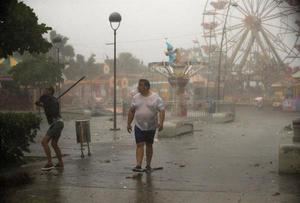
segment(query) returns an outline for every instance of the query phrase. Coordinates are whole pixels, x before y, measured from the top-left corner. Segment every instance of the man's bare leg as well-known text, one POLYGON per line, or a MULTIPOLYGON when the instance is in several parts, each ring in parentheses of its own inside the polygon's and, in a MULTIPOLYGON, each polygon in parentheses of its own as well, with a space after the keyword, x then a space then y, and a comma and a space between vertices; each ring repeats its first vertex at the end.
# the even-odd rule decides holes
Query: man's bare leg
POLYGON ((52 164, 51 150, 50 149, 48 145, 49 141, 50 141, 51 137, 47 135, 45 135, 42 140, 41 143, 47 158, 48 164, 52 164))
POLYGON ((52 139, 51 144, 56 154, 57 160, 58 158, 58 163, 59 167, 63 167, 64 166, 62 158, 62 154, 60 149, 58 145, 58 143, 59 137, 56 137, 52 139))
POLYGON ((153 144, 147 143, 146 146, 146 162, 147 166, 151 166, 151 162, 153 154, 153 144))
POLYGON ((142 166, 142 163, 144 155, 144 144, 145 146, 144 142, 140 143, 137 143, 136 148, 136 158, 137 166, 142 166))

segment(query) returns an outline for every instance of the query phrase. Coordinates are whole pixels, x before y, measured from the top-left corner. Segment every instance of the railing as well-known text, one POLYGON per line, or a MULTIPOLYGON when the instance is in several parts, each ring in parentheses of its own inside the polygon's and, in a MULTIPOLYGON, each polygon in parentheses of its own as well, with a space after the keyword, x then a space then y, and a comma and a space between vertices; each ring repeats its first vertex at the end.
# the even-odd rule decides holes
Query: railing
POLYGON ((204 100, 200 101, 200 100, 196 102, 187 102, 185 107, 186 111, 183 115, 176 115, 177 110, 175 110, 178 106, 179 105, 174 102, 170 101, 166 103, 167 116, 170 117, 174 118, 175 117, 180 118, 184 118, 188 120, 207 120, 211 118, 212 114, 217 113, 230 113, 234 118, 235 116, 235 104, 231 102, 219 101, 210 101, 204 100))
MULTIPOLYGON (((201 101, 193 102, 187 102, 185 105, 184 110, 186 110, 183 115, 178 115, 178 111, 175 109, 180 105, 173 101, 169 101, 165 102, 166 110, 166 119, 176 119, 183 120, 181 119, 192 121, 206 120, 211 120, 213 115, 216 113, 226 113, 230 114, 230 116, 234 118, 235 116, 235 104, 231 102, 219 101, 213 101, 209 102, 205 100, 201 101)), ((126 119, 130 104, 125 102, 123 103, 122 104, 122 116, 126 119)))

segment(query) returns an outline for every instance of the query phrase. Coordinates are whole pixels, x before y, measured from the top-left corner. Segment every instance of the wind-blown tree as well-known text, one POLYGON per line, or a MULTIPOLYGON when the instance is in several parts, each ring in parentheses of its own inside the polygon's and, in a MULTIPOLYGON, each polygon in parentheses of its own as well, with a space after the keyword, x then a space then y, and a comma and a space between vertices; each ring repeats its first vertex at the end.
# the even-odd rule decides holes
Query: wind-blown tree
POLYGON ((271 85, 275 82, 276 82, 281 78, 283 78, 284 71, 284 67, 277 64, 276 63, 274 59, 275 58, 270 59, 266 59, 263 55, 259 53, 255 53, 255 60, 253 65, 252 63, 253 71, 253 75, 258 76, 256 77, 260 78, 260 82, 262 83, 265 90, 270 91, 271 87, 271 85))
POLYGON ((97 63, 96 62, 95 57, 96 55, 95 54, 91 54, 87 61, 85 61, 85 57, 83 55, 77 54, 76 57, 76 61, 72 60, 69 62, 68 67, 68 68, 64 70, 64 73, 68 79, 76 80, 83 76, 87 76, 88 79, 94 79, 101 74, 101 64, 97 63))
POLYGON ((85 57, 83 55, 79 54, 77 54, 76 57, 76 62, 78 63, 79 67, 83 69, 85 65, 85 57))
POLYGON ((80 66, 76 61, 72 59, 73 60, 70 60, 68 64, 64 70, 64 73, 67 78, 68 79, 72 80, 76 80, 80 78, 80 75, 82 75, 80 66))
POLYGON ((20 85, 27 87, 32 86, 30 87, 35 87, 42 88, 51 85, 55 85, 63 80, 62 75, 63 64, 58 65, 53 59, 44 55, 23 55, 23 61, 19 63, 9 71, 15 81, 20 85))
MULTIPOLYGON (((78 54, 76 56, 76 60, 70 60, 68 63, 67 67, 64 71, 64 73, 68 79, 74 80, 78 79, 84 75, 85 77, 86 75, 88 79, 94 79, 101 75, 102 73, 102 65, 98 63, 96 63, 95 54, 91 54, 87 60, 84 59, 86 58, 82 55, 78 54)), ((143 64, 139 59, 135 58, 132 54, 127 52, 122 52, 124 53, 120 53, 117 59, 117 63, 118 73, 133 74, 144 72, 147 70, 147 67, 143 65, 143 64)), ((111 59, 106 59, 104 62, 107 64, 112 68, 113 68, 113 60, 111 59)))
POLYGON ((50 41, 51 41, 53 45, 51 49, 49 51, 49 56, 57 60, 58 49, 59 51, 59 59, 61 63, 67 63, 71 61, 73 59, 75 55, 73 46, 72 46, 68 44, 67 43, 69 39, 66 37, 56 33, 56 31, 51 31, 50 34, 50 41), (60 37, 61 41, 59 43, 55 43, 55 39, 60 37))
POLYGON ((51 30, 51 27, 47 27, 44 23, 40 24, 38 23, 38 19, 32 9, 23 3, 16 0, 4 0, 0 2, 0 58, 6 58, 10 55, 13 55, 13 52, 18 52, 22 54, 26 51, 33 53, 46 53, 52 45, 45 39, 41 36, 51 30))
POLYGON ((72 80, 76 80, 83 76, 85 73, 84 68, 85 70, 85 63, 86 65, 85 59, 83 55, 77 54, 76 56, 76 60, 73 60, 73 59, 69 61, 67 67, 64 71, 64 73, 67 78, 68 79, 72 80))
POLYGON ((101 74, 101 65, 98 63, 96 63, 95 54, 92 54, 88 59, 86 65, 87 74, 88 78, 93 79, 94 79, 101 74))
MULTIPOLYGON (((127 74, 141 73, 139 72, 144 71, 148 68, 144 65, 143 66, 143 62, 138 59, 128 52, 123 52, 119 54, 116 60, 117 60, 117 71, 120 73, 129 73, 127 74)), ((113 67, 113 63, 114 63, 113 59, 111 59, 107 58, 104 62, 110 66, 112 69, 113 67)))

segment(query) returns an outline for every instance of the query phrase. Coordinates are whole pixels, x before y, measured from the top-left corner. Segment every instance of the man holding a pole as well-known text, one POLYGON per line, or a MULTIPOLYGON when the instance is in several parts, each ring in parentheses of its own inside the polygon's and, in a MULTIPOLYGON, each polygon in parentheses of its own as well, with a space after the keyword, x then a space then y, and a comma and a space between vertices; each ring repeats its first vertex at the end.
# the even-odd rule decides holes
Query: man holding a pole
POLYGON ((40 107, 43 107, 48 122, 50 126, 42 140, 41 144, 47 157, 47 164, 41 169, 45 171, 53 169, 54 167, 63 168, 64 164, 63 163, 61 151, 58 145, 58 142, 62 131, 64 127, 64 123, 61 117, 60 112, 60 108, 58 100, 54 95, 54 89, 53 87, 49 87, 45 89, 43 94, 35 104, 40 107), (54 166, 52 162, 51 151, 48 145, 50 141, 51 139, 51 144, 55 152, 56 156, 58 159, 58 163, 54 166))

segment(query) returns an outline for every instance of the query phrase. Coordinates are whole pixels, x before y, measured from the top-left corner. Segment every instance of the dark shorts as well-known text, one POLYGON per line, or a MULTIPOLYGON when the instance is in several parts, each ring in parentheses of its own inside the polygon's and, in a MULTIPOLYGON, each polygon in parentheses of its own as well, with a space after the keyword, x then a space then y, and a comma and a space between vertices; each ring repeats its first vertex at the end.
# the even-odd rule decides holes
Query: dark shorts
POLYGON ((135 139, 136 143, 146 142, 148 144, 153 144, 154 140, 155 132, 157 131, 153 130, 150 130, 144 131, 139 128, 136 125, 134 129, 135 139))
POLYGON ((46 134, 48 136, 52 138, 59 138, 64 127, 64 122, 60 120, 58 121, 54 121, 50 126, 46 134))

